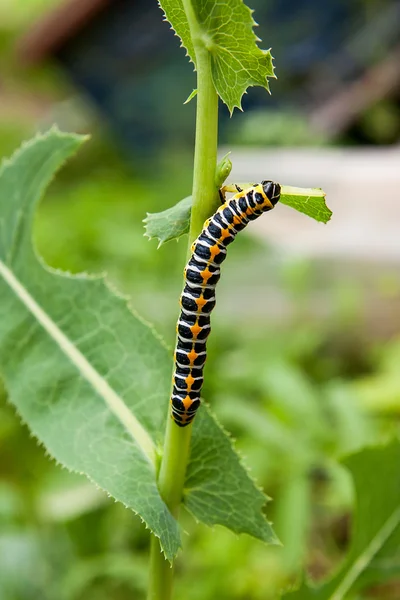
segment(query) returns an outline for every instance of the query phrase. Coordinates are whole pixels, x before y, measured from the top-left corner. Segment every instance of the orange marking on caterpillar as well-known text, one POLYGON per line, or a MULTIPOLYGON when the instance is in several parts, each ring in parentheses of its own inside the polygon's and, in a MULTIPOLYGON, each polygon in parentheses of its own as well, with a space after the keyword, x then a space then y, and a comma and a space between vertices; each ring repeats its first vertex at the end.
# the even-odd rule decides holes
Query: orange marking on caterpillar
POLYGON ((203 328, 199 326, 197 322, 192 326, 191 325, 190 329, 193 335, 193 338, 196 339, 198 335, 202 329, 203 328))
POLYGON ((207 284, 208 281, 213 274, 209 271, 208 267, 205 268, 207 269, 205 269, 200 273, 204 284, 207 284))
MULTIPOLYGON (((187 410, 188 410, 193 402, 193 400, 187 395, 182 401, 186 411, 187 410)), ((185 419, 185 414, 184 417, 185 419)))
POLYGON ((187 385, 187 391, 190 392, 192 386, 195 381, 195 380, 190 373, 185 379, 185 381, 187 385))
POLYGON ((194 361, 197 357, 198 355, 193 349, 187 354, 187 358, 188 357, 190 362, 190 366, 193 366, 194 361))
POLYGON ((233 220, 233 222, 235 225, 240 224, 242 223, 241 219, 236 215, 234 215, 233 220))
POLYGON ((221 252, 220 248, 216 245, 210 247, 210 257, 213 262, 215 257, 215 256, 219 254, 221 252))
POLYGON ((207 302, 208 301, 201 296, 199 298, 195 299, 196 304, 199 309, 202 310, 202 309, 207 302))

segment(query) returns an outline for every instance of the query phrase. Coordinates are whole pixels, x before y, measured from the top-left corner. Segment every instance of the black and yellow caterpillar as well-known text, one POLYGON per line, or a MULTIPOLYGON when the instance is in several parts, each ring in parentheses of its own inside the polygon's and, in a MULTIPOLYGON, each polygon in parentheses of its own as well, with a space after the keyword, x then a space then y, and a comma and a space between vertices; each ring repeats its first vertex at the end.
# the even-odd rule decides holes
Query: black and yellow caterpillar
POLYGON ((202 231, 191 247, 192 254, 184 272, 185 279, 183 291, 180 298, 181 310, 177 326, 177 343, 174 357, 175 363, 171 401, 172 418, 178 426, 183 427, 191 423, 200 404, 200 394, 203 382, 203 369, 206 359, 206 341, 210 331, 210 316, 216 302, 215 289, 220 276, 220 266, 226 257, 227 247, 235 238, 237 233, 246 227, 249 222, 259 217, 262 213, 273 209, 280 197, 280 185, 271 181, 264 181, 244 190, 237 187, 238 192, 232 197, 224 202, 204 224, 202 231))

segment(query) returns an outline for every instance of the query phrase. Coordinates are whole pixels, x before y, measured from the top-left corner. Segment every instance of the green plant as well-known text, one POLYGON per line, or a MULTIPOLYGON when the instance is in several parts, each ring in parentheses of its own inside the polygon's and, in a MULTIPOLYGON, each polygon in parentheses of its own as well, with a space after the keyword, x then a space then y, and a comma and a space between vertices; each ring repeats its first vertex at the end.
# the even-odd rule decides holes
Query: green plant
MULTIPOLYGON (((182 501, 196 519, 208 525, 221 524, 238 533, 247 533, 268 543, 278 541, 262 510, 266 498, 251 479, 235 452, 228 437, 204 405, 191 426, 179 430, 169 417, 164 437, 170 382, 171 356, 161 339, 100 277, 71 276, 51 270, 37 257, 31 242, 33 221, 37 202, 56 171, 85 139, 53 129, 23 146, 2 168, 0 174, 0 304, 7 317, 0 320, 0 367, 11 400, 23 419, 52 456, 70 470, 84 473, 112 496, 137 513, 152 532, 149 597, 155 600, 171 598, 173 570, 169 567, 180 546, 180 533, 177 518, 182 501)), ((217 134, 218 94, 231 111, 240 105, 242 95, 251 84, 267 87, 267 77, 273 77, 271 55, 256 46, 251 13, 240 0, 226 0, 222 3, 169 0, 161 3, 166 15, 186 47, 198 73, 196 141, 192 199, 180 203, 165 213, 147 216, 147 234, 163 242, 189 232, 189 247, 200 231, 204 221, 219 204, 218 190, 230 172, 228 158, 217 165, 217 134)), ((282 201, 325 223, 330 216, 321 191, 282 187, 282 201)))

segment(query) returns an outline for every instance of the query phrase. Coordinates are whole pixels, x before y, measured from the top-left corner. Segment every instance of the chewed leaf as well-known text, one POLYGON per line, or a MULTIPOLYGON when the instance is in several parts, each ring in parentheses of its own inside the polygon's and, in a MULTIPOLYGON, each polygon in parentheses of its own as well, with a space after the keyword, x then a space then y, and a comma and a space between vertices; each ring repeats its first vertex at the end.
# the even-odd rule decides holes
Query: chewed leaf
POLYGON ((210 53, 213 82, 220 97, 228 107, 231 113, 235 107, 241 108, 241 100, 243 95, 250 86, 260 86, 269 91, 268 77, 275 77, 270 50, 261 50, 257 45, 258 39, 253 30, 255 24, 251 11, 242 0, 223 0, 219 2, 212 0, 192 0, 192 7, 198 27, 200 33, 195 44, 192 39, 188 20, 181 0, 160 0, 160 4, 165 13, 166 17, 181 40, 191 59, 196 66, 195 45, 201 43, 210 53))
POLYGON ((174 239, 178 239, 189 231, 192 200, 192 195, 185 198, 170 208, 159 213, 147 213, 147 217, 143 221, 145 224, 145 235, 151 239, 155 238, 159 240, 158 247, 167 242, 174 239))
MULTIPOLYGON (((173 239, 177 239, 183 235, 189 232, 192 201, 192 196, 189 196, 170 208, 159 213, 147 213, 147 218, 144 219, 146 234, 150 239, 155 238, 159 240, 158 248, 163 244, 173 239)), ((331 217, 332 211, 326 206, 325 199, 325 194, 320 188, 299 188, 287 186, 282 186, 280 202, 287 205, 304 214, 320 222, 327 223, 331 217)), ((228 192, 236 192, 235 185, 230 185, 225 188, 228 192)), ((250 187, 250 183, 239 183, 242 188, 250 187)), ((224 161, 228 160, 225 156, 224 161)))
POLYGON ((332 211, 327 206, 325 201, 326 195, 320 188, 300 188, 288 186, 282 186, 281 193, 280 202, 289 206, 320 222, 327 223, 330 219, 332 215, 332 211))
MULTIPOLYGON (((35 436, 55 459, 69 469, 84 474, 116 499, 137 513, 160 541, 165 554, 171 560, 180 547, 180 533, 178 525, 160 496, 156 481, 155 458, 162 446, 171 380, 172 356, 155 332, 131 310, 126 300, 109 288, 103 277, 73 276, 48 269, 37 256, 32 245, 32 226, 38 201, 56 171, 79 147, 84 138, 52 129, 23 146, 0 170, 0 370, 12 403, 35 436)), ((267 541, 274 541, 274 535, 262 512, 265 498, 242 466, 227 437, 202 406, 194 423, 192 451, 184 500, 195 517, 207 523, 220 523, 237 532, 244 532, 267 541)))

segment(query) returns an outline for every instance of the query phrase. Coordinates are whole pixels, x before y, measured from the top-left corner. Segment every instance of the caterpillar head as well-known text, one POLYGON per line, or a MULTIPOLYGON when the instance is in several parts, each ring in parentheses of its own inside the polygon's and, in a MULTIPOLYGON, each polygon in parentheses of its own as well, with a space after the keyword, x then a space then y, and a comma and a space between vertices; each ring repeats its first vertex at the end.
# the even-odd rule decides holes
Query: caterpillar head
POLYGON ((265 194, 274 207, 280 198, 281 187, 280 184, 274 182, 269 180, 266 180, 261 182, 262 187, 265 194))

